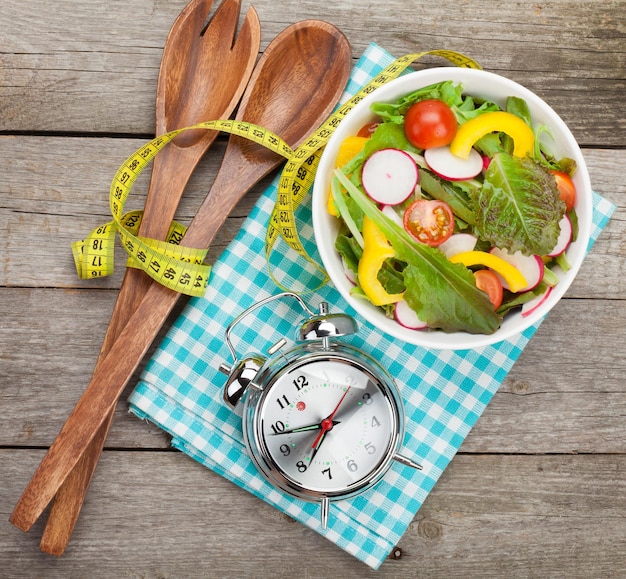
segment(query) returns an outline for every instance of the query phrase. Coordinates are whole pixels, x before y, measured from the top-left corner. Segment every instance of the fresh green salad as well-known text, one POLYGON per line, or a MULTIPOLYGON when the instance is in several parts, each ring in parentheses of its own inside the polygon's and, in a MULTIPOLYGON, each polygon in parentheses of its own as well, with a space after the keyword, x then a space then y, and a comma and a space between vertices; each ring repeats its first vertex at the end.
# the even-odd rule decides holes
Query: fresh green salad
POLYGON ((464 93, 462 84, 446 81, 414 91, 394 103, 376 103, 371 107, 377 119, 340 144, 327 210, 342 221, 335 244, 354 287, 352 293, 382 308, 387 315, 410 329, 490 334, 498 330, 506 313, 519 308, 525 317, 542 304, 559 279, 554 268, 569 269, 565 251, 576 236, 575 187, 571 178, 577 168, 572 158, 555 159, 540 138, 550 127, 534 126, 525 100, 509 96, 504 110, 494 103, 464 93))

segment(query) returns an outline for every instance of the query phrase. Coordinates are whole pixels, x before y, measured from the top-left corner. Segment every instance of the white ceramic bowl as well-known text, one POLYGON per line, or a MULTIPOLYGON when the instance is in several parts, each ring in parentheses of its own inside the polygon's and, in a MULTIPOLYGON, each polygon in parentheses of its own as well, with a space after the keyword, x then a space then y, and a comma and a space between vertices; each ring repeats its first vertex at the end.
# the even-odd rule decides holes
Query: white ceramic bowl
POLYGON ((572 283, 582 263, 590 237, 592 218, 592 191, 587 168, 580 149, 570 131, 560 117, 539 97, 521 85, 499 75, 480 70, 450 67, 424 69, 399 77, 376 90, 355 106, 337 128, 326 146, 319 164, 312 197, 313 222, 316 241, 325 267, 334 285, 354 309, 372 324, 389 335, 409 343, 435 349, 473 349, 505 340, 535 324, 554 307, 572 283), (332 173, 339 145, 346 137, 356 134, 361 126, 375 118, 369 107, 374 102, 393 102, 419 88, 450 79, 462 83, 465 93, 491 100, 504 107, 507 96, 519 96, 527 102, 535 125, 544 124, 549 127, 554 140, 546 138, 546 143, 557 158, 566 156, 576 160, 577 168, 573 179, 577 190, 576 209, 579 222, 578 238, 567 250, 567 259, 573 267, 561 277, 560 281, 541 306, 525 318, 517 311, 506 316, 500 328, 491 335, 475 335, 464 332, 449 333, 427 330, 411 330, 386 317, 382 311, 365 300, 349 295, 352 285, 345 275, 340 258, 334 247, 339 221, 327 213, 327 200, 332 173))

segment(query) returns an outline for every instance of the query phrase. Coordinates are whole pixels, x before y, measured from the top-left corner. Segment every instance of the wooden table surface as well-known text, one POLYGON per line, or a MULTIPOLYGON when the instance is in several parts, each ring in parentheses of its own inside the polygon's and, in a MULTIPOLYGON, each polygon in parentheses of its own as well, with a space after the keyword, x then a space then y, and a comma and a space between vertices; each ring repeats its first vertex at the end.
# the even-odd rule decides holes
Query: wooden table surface
MULTIPOLYGON (((626 577, 626 267, 626 1, 620 0, 480 1, 458 0, 319 3, 308 0, 254 0, 262 24, 262 48, 287 25, 305 18, 327 19, 346 33, 355 60, 372 40, 396 55, 438 48, 456 49, 476 59, 487 70, 502 74, 534 90, 562 116, 582 147, 594 188, 618 207, 567 295, 542 325, 400 541, 401 558, 387 560, 377 573, 319 536, 171 448, 164 432, 129 415, 124 395, 74 535, 64 556, 56 558, 38 551, 44 517, 26 534, 9 524, 8 517, 33 472, 86 385, 93 368, 122 277, 123 251, 118 247, 118 268, 113 278, 80 282, 75 273, 69 243, 108 219, 108 186, 119 163, 154 134, 155 88, 164 40, 185 0, 55 0, 2 0, 0 7, 0 213, 2 269, 0 273, 0 577, 451 577, 626 577)), ((178 216, 187 221, 208 189, 224 148, 222 138, 194 175, 178 216)), ((263 187, 258 187, 237 207, 210 254, 216 256, 239 227, 263 187)), ((140 207, 145 185, 134 189, 140 207)))

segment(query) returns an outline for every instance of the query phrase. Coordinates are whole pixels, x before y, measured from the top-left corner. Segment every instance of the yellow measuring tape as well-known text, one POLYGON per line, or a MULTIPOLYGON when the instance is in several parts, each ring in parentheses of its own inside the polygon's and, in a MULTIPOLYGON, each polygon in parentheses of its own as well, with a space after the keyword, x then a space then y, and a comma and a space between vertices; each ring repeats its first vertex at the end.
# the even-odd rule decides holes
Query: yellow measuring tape
POLYGON ((173 223, 164 241, 137 236, 142 211, 123 212, 124 206, 131 189, 137 178, 158 152, 183 131, 194 129, 218 130, 246 138, 266 147, 288 159, 279 180, 277 197, 266 234, 266 256, 267 262, 279 234, 289 246, 321 272, 326 280, 326 273, 305 251, 298 233, 294 214, 312 185, 321 153, 333 132, 351 109, 367 95, 399 75, 413 62, 426 55, 441 56, 457 66, 469 68, 481 68, 475 61, 457 52, 445 50, 433 50, 400 57, 387 67, 359 92, 340 107, 295 151, 277 135, 266 129, 251 123, 229 120, 208 121, 161 135, 140 148, 125 161, 115 174, 110 189, 110 207, 113 217, 112 221, 93 230, 85 239, 72 243, 72 249, 78 274, 83 280, 109 275, 113 272, 115 232, 119 234, 123 246, 129 256, 127 266, 140 268, 158 282, 175 291, 194 296, 203 295, 209 280, 210 266, 203 263, 209 248, 195 249, 179 245, 187 228, 177 222, 173 223))
POLYGON ((175 222, 171 225, 168 235, 164 241, 137 236, 142 215, 142 211, 124 212, 124 206, 134 183, 144 169, 156 155, 162 149, 181 132, 192 129, 218 130, 244 137, 266 147, 288 159, 295 152, 278 136, 257 125, 231 120, 215 120, 176 130, 157 137, 133 153, 116 172, 110 188, 110 209, 113 216, 112 221, 93 230, 85 239, 72 243, 72 249, 78 274, 83 280, 112 275, 114 264, 114 248, 115 232, 119 234, 123 246, 129 256, 128 266, 142 269, 156 281, 177 292, 193 296, 202 296, 207 286, 211 267, 203 263, 209 248, 197 249, 179 246, 187 227, 175 222))

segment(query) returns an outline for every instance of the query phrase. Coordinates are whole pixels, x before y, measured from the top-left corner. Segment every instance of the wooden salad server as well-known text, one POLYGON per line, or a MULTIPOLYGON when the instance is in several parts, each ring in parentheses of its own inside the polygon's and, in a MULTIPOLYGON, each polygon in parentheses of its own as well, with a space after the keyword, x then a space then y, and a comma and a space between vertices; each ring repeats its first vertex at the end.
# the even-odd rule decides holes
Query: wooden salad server
MULTIPOLYGON (((213 0, 192 0, 181 12, 171 27, 163 50, 156 95, 156 135, 209 120, 229 118, 241 98, 259 54, 260 42, 260 24, 255 9, 250 7, 238 33, 241 0, 224 0, 206 24, 213 0)), ((139 235, 164 240, 188 181, 196 166, 218 135, 216 131, 199 130, 182 133, 155 157, 139 235)), ((40 545, 41 551, 60 556, 67 547, 115 413, 111 410, 91 442, 56 494, 40 545)), ((139 269, 127 268, 100 353, 103 359, 152 283, 151 277, 139 269)))
MULTIPOLYGON (((293 149, 326 119, 341 96, 348 80, 351 64, 350 46, 343 33, 329 23, 318 21, 303 21, 290 26, 269 44, 254 71, 237 113, 236 119, 257 124, 281 136, 293 149)), ((85 451, 115 405, 124 388, 177 301, 179 294, 153 282, 149 290, 111 348, 108 355, 100 361, 89 384, 25 489, 10 518, 11 522, 24 531, 30 529, 85 451)), ((281 163, 282 157, 240 137, 231 136, 224 159, 212 188, 190 225, 181 244, 190 247, 207 248, 233 207, 260 179, 281 163)))

